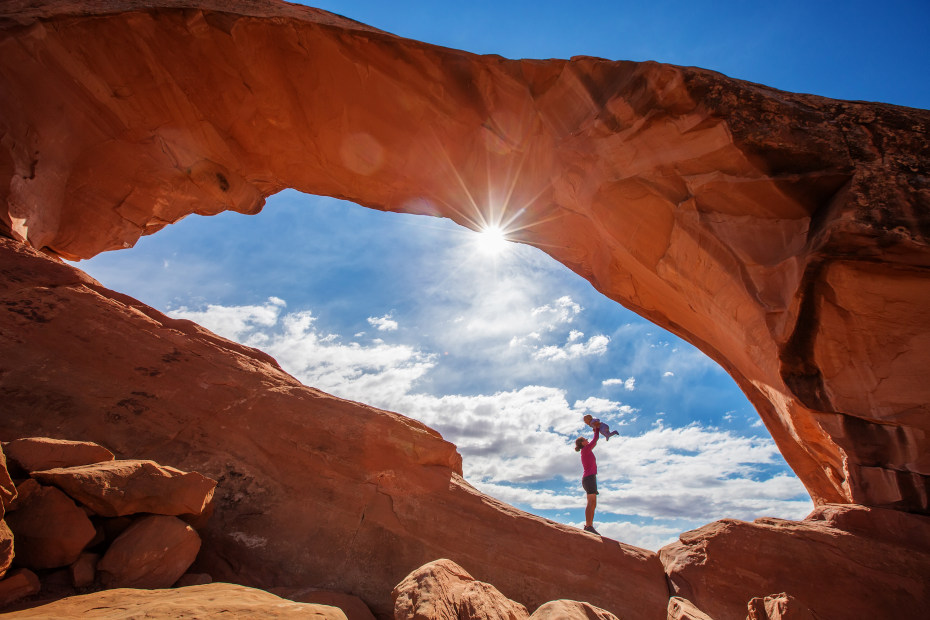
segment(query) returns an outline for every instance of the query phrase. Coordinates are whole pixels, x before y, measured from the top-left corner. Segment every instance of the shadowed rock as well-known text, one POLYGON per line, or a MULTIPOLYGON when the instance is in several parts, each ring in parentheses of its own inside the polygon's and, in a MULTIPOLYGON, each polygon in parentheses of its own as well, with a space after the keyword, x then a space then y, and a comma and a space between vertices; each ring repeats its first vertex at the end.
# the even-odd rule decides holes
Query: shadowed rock
POLYGON ((111 588, 169 588, 184 574, 194 561, 201 546, 200 537, 190 526, 175 517, 160 515, 154 515, 141 518, 128 528, 112 543, 96 566, 102 585, 111 588))
POLYGON ((6 515, 6 520, 13 533, 15 544, 15 559, 17 565, 35 570, 67 566, 73 563, 95 536, 96 530, 85 512, 72 499, 55 487, 40 487, 29 494, 14 511, 6 515))

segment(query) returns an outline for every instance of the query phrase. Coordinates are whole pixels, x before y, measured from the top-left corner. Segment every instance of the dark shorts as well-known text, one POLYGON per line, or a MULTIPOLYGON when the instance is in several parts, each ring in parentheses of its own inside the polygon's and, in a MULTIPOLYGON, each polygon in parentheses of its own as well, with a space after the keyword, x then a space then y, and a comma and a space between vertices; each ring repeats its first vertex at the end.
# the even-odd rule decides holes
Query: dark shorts
POLYGON ((590 475, 582 478, 582 486, 587 494, 592 494, 596 495, 598 494, 596 478, 596 474, 594 475, 590 475))

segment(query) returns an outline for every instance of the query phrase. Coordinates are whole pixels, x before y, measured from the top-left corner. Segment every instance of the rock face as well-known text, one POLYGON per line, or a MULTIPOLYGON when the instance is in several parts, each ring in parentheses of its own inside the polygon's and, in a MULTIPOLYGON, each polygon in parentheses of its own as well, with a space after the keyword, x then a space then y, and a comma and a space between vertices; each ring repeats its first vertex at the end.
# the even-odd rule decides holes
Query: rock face
POLYGON ((171 319, 135 300, 108 290, 75 268, 58 263, 23 244, 0 237, 0 320, 4 333, 15 334, 0 360, 0 393, 8 413, 0 418, 0 438, 51 434, 97 442, 115 452, 203 473, 218 482, 213 500, 215 512, 200 533, 203 544, 193 571, 209 573, 215 579, 262 587, 315 587, 358 595, 377 616, 392 614, 391 589, 413 570, 442 556, 471 567, 475 578, 498 588, 505 596, 531 609, 553 599, 585 600, 620 617, 664 619, 668 593, 661 563, 655 553, 607 540, 527 514, 480 494, 461 478, 461 456, 437 432, 403 416, 339 399, 299 384, 265 354, 218 337, 188 321, 171 319), (344 419, 358 421, 347 429, 344 419))
MULTIPOLYGON (((340 197, 374 208, 445 216, 471 227, 498 208, 515 215, 516 240, 536 245, 592 282, 601 292, 695 344, 730 372, 758 410, 781 450, 817 502, 842 502, 928 512, 930 385, 921 371, 930 364, 930 140, 930 112, 791 94, 692 68, 585 58, 539 61, 480 56, 403 39, 325 12, 272 1, 171 0, 6 2, 0 20, 0 116, 5 136, 0 154, 0 228, 34 247, 74 259, 126 246, 189 213, 258 212, 265 197, 284 188, 340 197), (513 187, 506 205, 471 204, 470 196, 502 195, 513 187)), ((15 311, 42 313, 22 299, 15 311)))
POLYGON ((674 594, 687 599, 715 620, 745 619, 748 610, 761 618, 790 609, 789 617, 840 618, 925 617, 930 596, 930 546, 927 534, 930 530, 930 518, 882 509, 845 506, 826 506, 800 522, 761 518, 752 523, 729 520, 720 521, 681 535, 680 542, 666 546, 660 551, 674 594), (773 592, 787 593, 780 600, 773 592))
POLYGON ((100 516, 115 517, 140 513, 150 513, 164 515, 201 514, 213 496, 216 481, 196 472, 186 472, 147 460, 116 460, 96 464, 34 472, 31 476, 42 483, 57 486, 100 516))
POLYGON ((216 617, 309 620, 346 620, 346 616, 338 609, 330 606, 300 603, 284 600, 267 592, 232 584, 220 583, 167 590, 138 590, 123 588, 72 597, 30 609, 8 613, 3 616, 11 620, 62 618, 110 619, 115 618, 209 618, 216 617))

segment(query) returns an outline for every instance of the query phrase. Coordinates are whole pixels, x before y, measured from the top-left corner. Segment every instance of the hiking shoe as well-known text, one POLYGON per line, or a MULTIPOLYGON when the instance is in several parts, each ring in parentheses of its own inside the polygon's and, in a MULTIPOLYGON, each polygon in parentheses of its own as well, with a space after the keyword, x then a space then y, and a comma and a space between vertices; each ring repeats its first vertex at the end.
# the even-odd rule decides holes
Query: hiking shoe
POLYGON ((596 531, 593 526, 586 525, 583 527, 584 531, 590 532, 596 535, 600 536, 599 532, 596 531))

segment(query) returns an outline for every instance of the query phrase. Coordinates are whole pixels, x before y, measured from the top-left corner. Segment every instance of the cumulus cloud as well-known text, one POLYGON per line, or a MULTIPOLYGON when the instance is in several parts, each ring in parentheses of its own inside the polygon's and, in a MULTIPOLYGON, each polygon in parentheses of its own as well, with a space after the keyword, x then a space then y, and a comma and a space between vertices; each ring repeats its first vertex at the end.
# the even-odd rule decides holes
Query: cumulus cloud
POLYGON ((628 391, 633 391, 635 388, 635 384, 636 380, 635 377, 630 377, 624 380, 617 378, 609 379, 602 381, 602 385, 606 387, 617 385, 621 385, 628 391))
POLYGON ((393 320, 390 314, 380 317, 368 317, 367 319, 368 323, 375 327, 380 331, 395 331, 398 329, 398 325, 397 321, 393 320))
POLYGON ((232 340, 241 341, 256 329, 272 327, 277 323, 282 310, 286 305, 285 301, 275 297, 270 297, 263 305, 228 306, 210 305, 201 310, 193 310, 183 306, 168 312, 169 316, 191 320, 216 333, 232 340))
POLYGON ((546 304, 532 309, 531 314, 533 317, 540 321, 544 329, 552 330, 560 325, 572 322, 582 312, 582 307, 578 304, 569 296, 562 296, 550 304, 546 304))
POLYGON ((583 336, 582 332, 572 331, 565 345, 559 346, 552 345, 540 347, 532 354, 534 358, 542 360, 555 361, 572 360, 588 356, 602 355, 606 352, 610 339, 605 335, 596 335, 583 342, 574 342, 583 336))
MULTIPOLYGON (((609 422, 616 431, 638 410, 618 401, 590 395, 569 400, 563 388, 534 384, 490 394, 430 394, 419 388, 422 379, 438 365, 438 356, 405 344, 387 344, 379 340, 345 342, 342 337, 319 327, 311 311, 285 312, 286 303, 272 297, 262 305, 228 307, 212 305, 198 311, 180 307, 168 314, 194 320, 224 336, 267 350, 287 371, 305 383, 336 395, 405 414, 431 426, 459 448, 466 478, 483 492, 530 511, 582 511, 585 499, 578 483, 581 474, 579 457, 572 447, 576 437, 589 431, 581 417, 588 412, 609 422)), ((771 438, 749 437, 695 423, 675 429, 659 423, 637 434, 619 435, 597 447, 599 485, 598 526, 605 535, 654 550, 669 540, 686 524, 688 529, 723 516, 750 519, 765 515, 801 519, 812 507, 799 480, 786 474, 770 474, 780 456, 771 438), (646 522, 629 523, 629 514, 646 522)), ((608 337, 586 339, 575 329, 548 359, 570 359, 606 348, 608 337), (572 353, 571 347, 582 347, 585 352, 572 353)), ((565 296, 537 314, 568 322, 581 310, 565 296)), ((621 385, 632 391, 635 378, 604 380, 603 385, 621 385)), ((368 318, 374 327, 380 319, 368 318)), ((547 333, 536 323, 537 333, 547 333)))

